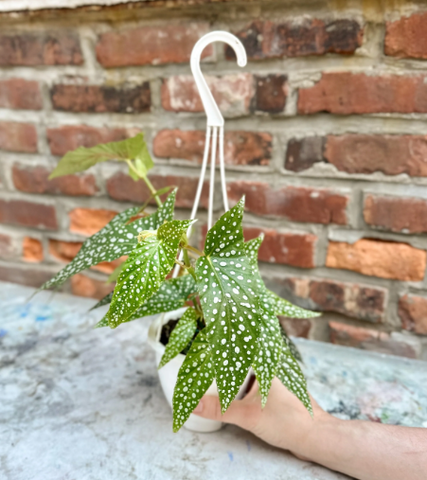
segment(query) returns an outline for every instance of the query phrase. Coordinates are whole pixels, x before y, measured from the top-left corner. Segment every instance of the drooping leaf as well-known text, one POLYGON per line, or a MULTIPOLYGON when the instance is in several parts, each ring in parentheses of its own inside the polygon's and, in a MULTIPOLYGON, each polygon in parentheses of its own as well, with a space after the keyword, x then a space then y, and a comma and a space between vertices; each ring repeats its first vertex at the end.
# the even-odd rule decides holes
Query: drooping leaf
POLYGON ((107 314, 110 328, 115 328, 120 324, 128 320, 131 315, 159 289, 166 276, 174 265, 182 235, 194 221, 187 220, 183 221, 174 220, 165 223, 158 228, 157 232, 143 239, 130 254, 124 266, 115 288, 113 297, 107 314))
POLYGON ((317 312, 307 310, 300 307, 294 305, 288 301, 280 297, 273 292, 267 289, 267 293, 274 305, 274 310, 277 315, 281 316, 285 316, 293 318, 299 318, 303 319, 308 318, 312 318, 320 316, 321 314, 317 312))
POLYGON ((286 386, 289 391, 296 395, 299 400, 300 400, 310 413, 313 416, 313 412, 311 403, 307 388, 307 384, 303 373, 298 363, 293 356, 288 345, 283 340, 282 345, 282 353, 277 370, 276 375, 282 383, 286 386))
POLYGON ((178 373, 178 377, 173 396, 173 429, 176 433, 187 420, 200 400, 212 383, 214 378, 214 369, 211 348, 204 332, 205 328, 197 335, 192 344, 178 373))
POLYGON ((139 218, 133 222, 126 224, 138 211, 138 206, 128 209, 114 217, 105 227, 85 241, 75 258, 51 279, 40 287, 41 290, 60 285, 70 277, 86 269, 105 261, 112 261, 124 255, 128 255, 136 246, 138 233, 145 230, 154 230, 161 226, 165 220, 167 221, 172 220, 176 193, 175 189, 158 210, 150 216, 139 218))
MULTIPOLYGON (((196 288, 194 278, 190 275, 185 275, 180 277, 169 279, 163 282, 158 291, 137 309, 125 322, 132 321, 147 316, 175 310, 184 306, 187 299, 190 294, 195 292, 196 288)), ((109 326, 107 314, 96 326, 97 328, 102 327, 109 326)), ((111 303, 112 293, 110 299, 107 303, 111 303)))
MULTIPOLYGON (((192 339, 197 329, 197 322, 198 314, 193 308, 189 307, 184 314, 179 320, 172 332, 159 365, 159 369, 165 365, 182 351, 189 343, 192 339)), ((194 381, 198 381, 197 377, 194 381)))
POLYGON ((111 292, 104 297, 92 307, 91 308, 89 311, 91 311, 101 307, 110 303, 111 303, 112 298, 113 296, 113 292, 111 292))
POLYGON ((72 174, 84 171, 96 164, 103 161, 112 160, 126 161, 127 160, 136 160, 144 165, 145 171, 149 171, 153 166, 153 162, 148 152, 143 134, 139 133, 134 137, 121 141, 102 144, 90 148, 80 147, 73 151, 68 152, 60 161, 55 169, 51 174, 49 180, 60 176, 72 174))
POLYGON ((248 372, 253 360, 257 343, 259 307, 255 291, 250 263, 245 253, 241 223, 243 215, 244 198, 220 218, 207 234, 204 251, 206 255, 199 258, 196 264, 197 284, 206 323, 206 332, 212 351, 221 407, 224 413, 235 397, 248 372))

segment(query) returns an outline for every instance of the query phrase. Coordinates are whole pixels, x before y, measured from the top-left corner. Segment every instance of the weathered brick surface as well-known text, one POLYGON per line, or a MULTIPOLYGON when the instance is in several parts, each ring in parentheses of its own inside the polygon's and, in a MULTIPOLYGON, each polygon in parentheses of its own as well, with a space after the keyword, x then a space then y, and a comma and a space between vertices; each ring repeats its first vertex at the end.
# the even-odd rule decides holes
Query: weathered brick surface
POLYGON ((0 122, 0 150, 12 151, 13 152, 36 153, 38 149, 37 144, 37 133, 34 125, 29 123, 9 122, 0 122))
POLYGON ((399 299, 398 312, 402 323, 402 327, 406 330, 412 331, 418 334, 427 335, 427 297, 423 297, 415 295, 404 295, 399 299))
POLYGON ((408 17, 403 17, 395 21, 386 23, 386 31, 384 49, 385 54, 388 55, 403 58, 410 58, 427 59, 427 32, 426 28, 427 16, 427 12, 416 13, 408 17))
POLYGON ((1 233, 0 236, 0 258, 9 258, 15 255, 17 250, 16 246, 16 242, 12 236, 10 235, 5 234, 1 233))
POLYGON ((5 34, 0 34, 0 66, 20 66, 55 65, 81 65, 83 61, 78 35, 72 32, 59 31, 51 32, 43 30, 37 33, 27 33, 5 34))
POLYGON ((31 227, 52 230, 56 230, 58 226, 55 207, 48 205, 22 200, 10 200, 0 199, 0 223, 27 227, 31 227))
MULTIPOLYGON (((110 197, 119 201, 127 201, 142 204, 149 198, 150 193, 146 185, 143 181, 135 181, 126 174, 118 172, 107 180, 107 191, 110 197)), ((199 179, 198 177, 189 177, 169 175, 150 175, 149 178, 156 190, 169 186, 174 186, 178 187, 175 206, 181 208, 192 208, 199 179)), ((208 208, 208 188, 209 182, 205 181, 200 201, 200 207, 208 208)), ((157 202, 153 199, 149 202, 153 205, 157 202)))
POLYGON ((244 230, 245 241, 259 236, 262 232, 265 236, 259 251, 259 260, 265 262, 289 265, 304 268, 313 268, 315 265, 315 252, 317 240, 316 236, 312 234, 307 234, 290 232, 284 233, 272 229, 251 227, 245 227, 244 230))
POLYGON ((17 78, 12 78, 10 79, 0 81, 0 108, 18 109, 27 110, 39 110, 43 108, 42 99, 40 89, 38 82, 17 78))
MULTIPOLYGON (((326 22, 316 19, 303 18, 292 22, 280 23, 275 23, 271 21, 255 21, 242 31, 236 33, 244 45, 249 57, 255 60, 279 57, 292 57, 312 55, 321 55, 328 53, 348 54, 352 53, 362 44, 363 30, 359 24, 352 20, 343 19, 326 22)), ((226 58, 235 59, 234 51, 227 45, 226 50, 226 58)))
POLYGON ((427 232, 427 200, 420 198, 382 196, 369 194, 365 196, 364 205, 364 218, 366 223, 373 226, 396 232, 409 233, 423 233, 427 232))
POLYGON ((88 148, 92 147, 98 144, 123 140, 136 134, 136 129, 130 128, 97 128, 85 125, 68 125, 59 127, 47 129, 47 138, 52 155, 64 155, 69 151, 73 150, 81 146, 88 148))
MULTIPOLYGON (((96 49, 97 58, 100 64, 107 68, 151 64, 156 65, 168 63, 184 63, 189 61, 193 46, 201 36, 208 32, 208 23, 190 23, 186 25, 172 25, 146 26, 139 28, 120 31, 113 31, 102 34, 99 39, 96 49)), ((212 55, 212 46, 208 46, 202 53, 202 59, 212 55)))
POLYGON ((329 244, 326 262, 326 267, 350 270, 366 275, 405 281, 419 281, 423 280, 426 267, 426 251, 416 248, 404 243, 392 242, 366 239, 362 239, 352 244, 341 242, 330 242, 329 244))
POLYGON ((312 87, 300 89, 298 99, 298 113, 303 114, 311 114, 321 112, 326 112, 345 115, 352 114, 383 113, 427 113, 427 86, 424 75, 401 76, 397 75, 379 75, 373 76, 362 73, 340 72, 323 73, 321 79, 312 87))
POLYGON ((51 90, 51 98, 54 110, 74 112, 82 112, 101 113, 105 112, 124 113, 136 113, 149 112, 151 105, 151 95, 149 82, 144 82, 142 85, 134 87, 120 87, 89 85, 74 85, 58 84, 53 86, 51 90))
POLYGON ((40 165, 30 166, 19 164, 14 164, 12 170, 12 177, 15 188, 20 191, 28 193, 47 194, 61 194, 73 196, 91 196, 97 193, 98 190, 95 178, 92 174, 72 175, 63 176, 48 180, 51 171, 45 167, 40 165))
POLYGON ((39 288, 42 284, 51 279, 54 274, 54 272, 45 269, 40 266, 31 266, 27 264, 19 266, 11 264, 12 265, 0 265, 0 281, 3 281, 20 284, 32 287, 39 288))
POLYGON ((338 322, 329 322, 330 332, 330 338, 332 343, 359 348, 366 350, 371 350, 383 353, 401 356, 411 358, 417 358, 418 352, 411 343, 404 342, 402 338, 395 338, 389 333, 361 327, 343 324, 338 322))
POLYGON ((284 217, 290 220, 300 222, 309 222, 325 224, 333 223, 340 224, 347 224, 346 208, 349 200, 348 196, 330 190, 288 186, 274 189, 264 182, 248 181, 242 180, 228 183, 227 189, 231 202, 235 204, 245 195, 246 196, 245 209, 250 212, 259 215, 284 217))
POLYGON ((411 176, 427 176, 427 166, 425 160, 427 153, 427 137, 419 135, 373 135, 351 134, 350 135, 332 136, 327 137, 324 154, 325 159, 342 171, 350 173, 373 173, 377 171, 390 175, 396 175, 405 173, 411 176))
POLYGON ((83 274, 75 274, 71 279, 71 289, 73 294, 79 296, 100 299, 104 297, 114 289, 114 284, 108 284, 104 281, 97 280, 89 277, 83 274))
POLYGON ((255 80, 256 89, 253 110, 257 111, 266 112, 273 114, 282 112, 285 107, 288 90, 287 85, 287 77, 284 75, 273 74, 265 76, 256 76, 255 80))
POLYGON ((31 262, 38 263, 42 261, 44 256, 43 253, 43 246, 40 240, 33 238, 29 237, 25 237, 23 240, 22 250, 23 256, 23 260, 27 262, 31 262))
MULTIPOLYGON (((252 74, 248 73, 237 73, 239 74, 227 75, 220 77, 205 76, 206 80, 214 98, 223 115, 228 117, 248 115, 250 111, 251 102, 255 94, 254 81, 252 74)), ((178 75, 167 78, 163 82, 161 92, 162 105, 165 110, 177 112, 203 112, 204 110, 196 85, 192 76, 184 75, 178 75)))
POLYGON ((323 152, 325 141, 324 137, 316 136, 299 139, 292 139, 288 142, 285 160, 285 169, 297 172, 303 171, 311 167, 316 163, 324 161, 323 152))
POLYGON ((104 209, 80 208, 75 208, 68 213, 70 224, 68 229, 72 232, 87 236, 93 235, 95 233, 105 226, 118 212, 104 209))
MULTIPOLYGON (((272 137, 269 133, 259 132, 229 131, 224 133, 224 160, 226 165, 268 165, 270 161, 272 153, 272 137)), ((170 130, 166 129, 159 132, 156 136, 153 142, 153 151, 156 156, 160 158, 170 158, 183 159, 192 162, 201 163, 202 161, 205 143, 205 132, 201 131, 183 131, 178 129, 170 130)))

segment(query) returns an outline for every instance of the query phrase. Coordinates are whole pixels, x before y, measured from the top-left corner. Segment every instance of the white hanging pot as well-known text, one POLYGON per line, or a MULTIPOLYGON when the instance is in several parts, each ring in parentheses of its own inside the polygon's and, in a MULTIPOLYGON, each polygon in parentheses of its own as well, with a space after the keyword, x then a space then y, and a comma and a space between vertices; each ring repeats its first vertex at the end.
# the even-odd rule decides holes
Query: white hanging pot
MULTIPOLYGON (((165 346, 160 341, 162 326, 172 319, 179 319, 187 309, 187 307, 161 314, 154 320, 150 326, 148 333, 148 342, 155 352, 156 356, 156 365, 159 365, 162 356, 165 350, 165 346)), ((165 396, 170 406, 172 407, 173 392, 178 376, 178 372, 186 356, 180 353, 158 371, 161 385, 165 396)), ((207 419, 191 414, 184 426, 188 430, 205 433, 217 431, 222 428, 222 422, 207 419)), ((206 392, 206 395, 212 395, 219 396, 215 379, 206 392)), ((251 374, 248 374, 236 398, 241 398, 246 389, 251 374)))

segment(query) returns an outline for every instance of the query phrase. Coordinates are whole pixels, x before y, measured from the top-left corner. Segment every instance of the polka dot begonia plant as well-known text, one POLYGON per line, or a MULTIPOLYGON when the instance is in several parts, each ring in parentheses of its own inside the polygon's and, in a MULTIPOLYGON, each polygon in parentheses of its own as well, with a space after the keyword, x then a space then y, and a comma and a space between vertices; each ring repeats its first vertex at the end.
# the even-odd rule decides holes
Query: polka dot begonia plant
POLYGON ((114 291, 99 302, 93 308, 109 304, 109 311, 96 326, 115 328, 122 324, 148 316, 187 307, 171 334, 159 367, 159 369, 184 351, 185 357, 179 372, 173 398, 173 430, 180 429, 214 380, 217 384, 222 411, 225 412, 238 393, 250 370, 254 371, 259 385, 262 407, 266 404, 272 380, 276 377, 299 398, 310 413, 312 412, 305 379, 299 364, 301 358, 296 347, 281 327, 277 316, 300 318, 314 317, 319 315, 293 305, 266 288, 258 269, 258 251, 262 243, 262 237, 245 242, 242 227, 244 208, 244 198, 222 216, 207 233, 203 252, 189 244, 186 233, 194 221, 174 219, 175 189, 162 202, 161 198, 169 188, 156 191, 146 175, 153 164, 142 135, 135 138, 68 153, 60 162, 52 175, 57 176, 79 172, 99 162, 114 158, 127 164, 132 178, 145 181, 151 193, 143 207, 130 208, 117 215, 102 229, 84 242, 77 256, 54 277, 43 285, 41 289, 58 287, 71 276, 102 262, 116 260, 124 255, 128 257, 115 276, 117 280, 114 291), (145 210, 152 199, 159 206, 149 215, 145 210), (171 278, 171 273, 178 263, 182 274, 176 278, 171 278))

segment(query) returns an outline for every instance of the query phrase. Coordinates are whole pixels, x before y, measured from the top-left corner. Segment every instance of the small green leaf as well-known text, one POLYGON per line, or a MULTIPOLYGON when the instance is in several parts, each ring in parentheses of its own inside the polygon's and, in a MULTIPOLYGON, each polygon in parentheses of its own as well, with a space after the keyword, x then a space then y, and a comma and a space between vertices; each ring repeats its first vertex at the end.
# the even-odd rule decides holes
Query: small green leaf
POLYGON ((114 328, 129 319, 133 313, 159 289, 166 276, 174 266, 182 235, 193 222, 189 220, 182 221, 174 220, 165 223, 158 228, 157 233, 147 237, 138 244, 130 254, 124 266, 115 288, 108 315, 110 328, 114 328))
POLYGON ((198 404, 200 400, 212 383, 214 378, 214 369, 211 350, 209 343, 203 330, 197 335, 192 344, 178 373, 178 377, 173 396, 173 431, 176 432, 182 427, 198 404))
POLYGON ((109 326, 109 324, 107 316, 104 316, 95 326, 94 328, 100 328, 109 326))
POLYGON ((158 368, 160 369, 181 352, 189 343, 192 339, 197 329, 197 321, 198 315, 193 308, 189 307, 184 314, 179 320, 172 332, 162 357, 158 368))
POLYGON ((151 194, 150 195, 143 205, 140 208, 140 212, 143 212, 150 202, 150 200, 156 196, 160 196, 164 194, 169 192, 172 189, 176 187, 170 186, 159 189, 158 191, 157 191, 151 194))
POLYGON ((111 292, 104 297, 89 310, 90 311, 94 310, 110 303, 113 296, 113 292, 111 292))
POLYGON ((306 380, 302 371, 298 363, 293 356, 288 345, 283 340, 282 345, 282 353, 277 370, 276 375, 282 383, 286 386, 288 390, 297 396, 297 397, 307 409, 312 416, 313 412, 310 398, 308 393, 306 380))
POLYGON ((152 161, 150 156, 151 164, 146 157, 148 153, 143 134, 141 133, 134 137, 122 141, 100 144, 91 148, 80 147, 73 151, 67 153, 60 161, 55 169, 51 174, 49 178, 50 179, 65 175, 77 173, 85 170, 100 162, 111 160, 117 160, 122 161, 139 159, 145 164, 147 172, 153 165, 152 161))
POLYGON ((205 245, 205 256, 199 258, 196 264, 197 284, 206 323, 206 332, 212 351, 221 407, 224 413, 240 389, 254 358, 257 342, 259 317, 260 312, 250 263, 245 253, 241 223, 243 215, 244 198, 222 216, 207 234, 205 245))
POLYGON ((280 297, 273 292, 267 289, 266 292, 272 302, 273 302, 276 315, 289 317, 294 318, 302 318, 300 319, 319 317, 321 314, 317 312, 310 311, 294 305, 288 301, 280 297))
POLYGON ((283 340, 286 344, 294 358, 300 362, 304 364, 303 359, 301 354, 294 342, 291 340, 281 325, 281 335, 283 340))

